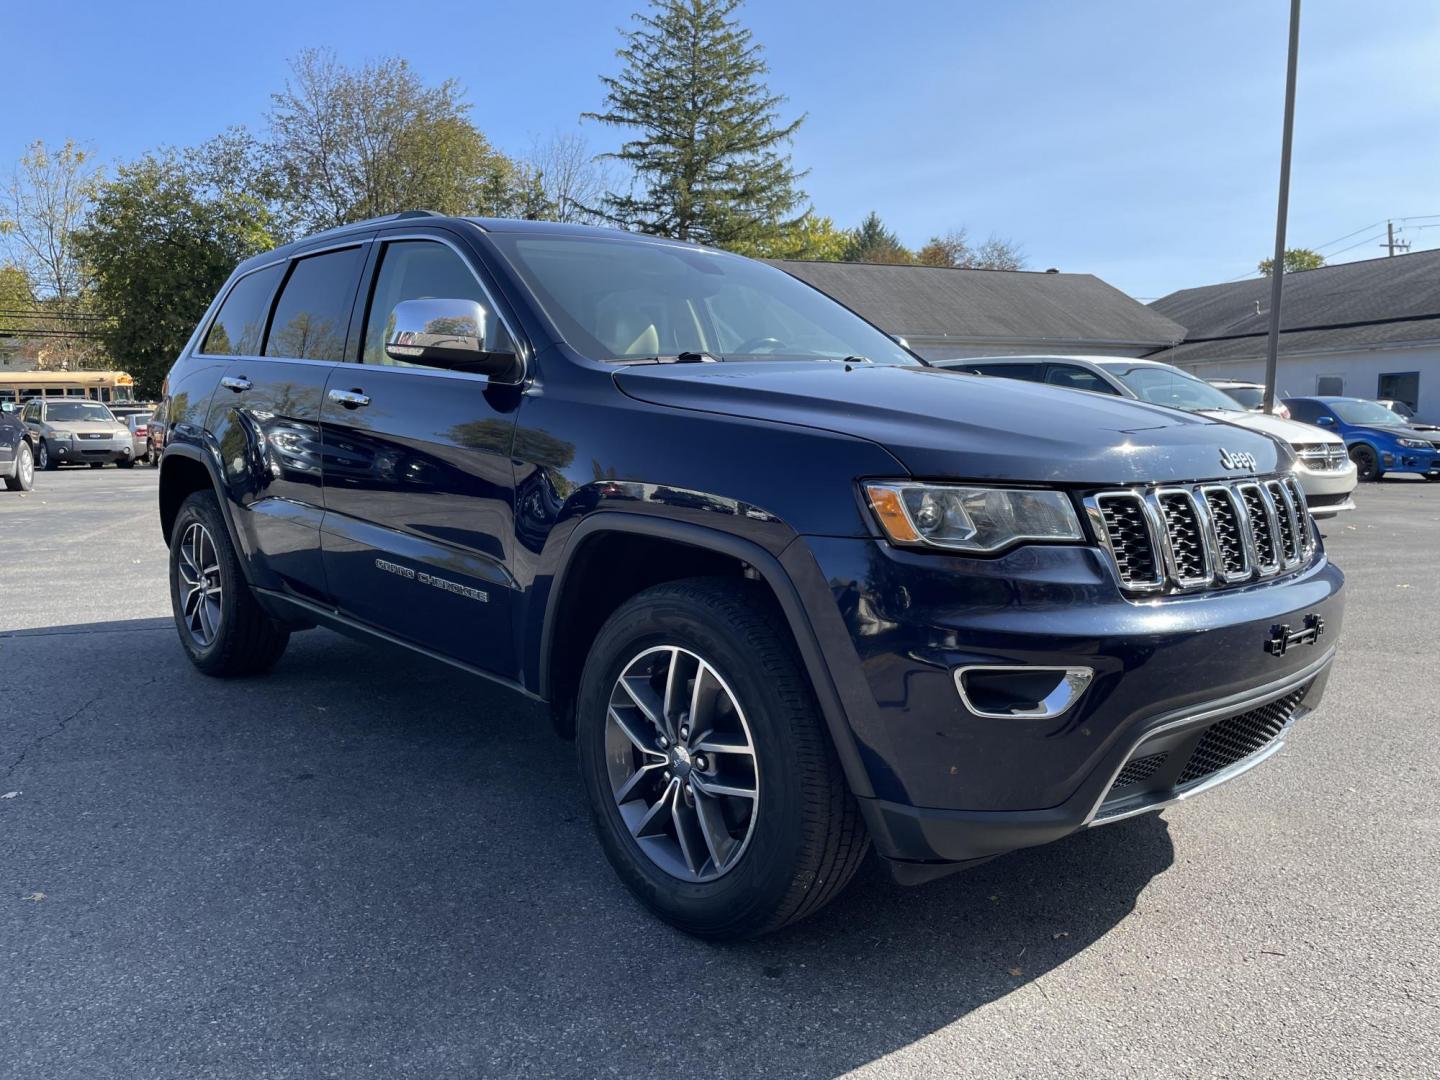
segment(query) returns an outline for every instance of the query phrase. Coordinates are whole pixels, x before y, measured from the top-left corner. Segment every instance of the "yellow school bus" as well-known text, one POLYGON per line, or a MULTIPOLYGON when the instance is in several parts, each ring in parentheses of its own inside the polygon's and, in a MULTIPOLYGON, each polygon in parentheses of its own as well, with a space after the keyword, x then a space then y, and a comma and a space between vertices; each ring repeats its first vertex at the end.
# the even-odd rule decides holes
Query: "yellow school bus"
POLYGON ((79 397, 109 403, 134 401, 134 380, 128 373, 121 371, 87 371, 52 371, 0 372, 0 402, 21 403, 33 397, 79 397))

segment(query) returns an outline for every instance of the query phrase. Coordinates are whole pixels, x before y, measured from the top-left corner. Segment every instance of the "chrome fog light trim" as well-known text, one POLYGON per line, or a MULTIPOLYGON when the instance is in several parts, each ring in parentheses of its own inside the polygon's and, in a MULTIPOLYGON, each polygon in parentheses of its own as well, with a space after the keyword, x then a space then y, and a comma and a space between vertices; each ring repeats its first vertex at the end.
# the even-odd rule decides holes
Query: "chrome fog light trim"
POLYGON ((1093 681, 1095 671, 1088 667, 1068 667, 1013 665, 965 665, 954 670, 954 682, 963 704, 972 713, 981 717, 999 719, 1051 719, 1061 716, 1074 706, 1093 681), (976 705, 965 683, 968 676, 979 674, 1006 674, 1004 673, 1034 675, 1053 673, 1058 676, 1054 687, 1033 707, 1017 707, 1002 711, 987 710, 976 705))

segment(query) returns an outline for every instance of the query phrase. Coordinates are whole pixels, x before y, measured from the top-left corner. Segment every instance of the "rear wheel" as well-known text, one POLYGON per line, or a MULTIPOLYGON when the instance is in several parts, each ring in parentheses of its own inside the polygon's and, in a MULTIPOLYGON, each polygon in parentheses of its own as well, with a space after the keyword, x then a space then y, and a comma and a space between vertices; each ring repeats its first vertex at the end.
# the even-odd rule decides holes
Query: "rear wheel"
POLYGON ((1366 445, 1360 444, 1350 448, 1349 455, 1356 466, 1358 480, 1362 482, 1372 482, 1378 480, 1382 474, 1380 468, 1378 458, 1374 450, 1366 445))
POLYGON ((289 641, 289 631, 270 618, 259 605, 246 582, 214 494, 204 491, 191 494, 181 506, 171 533, 170 574, 173 613, 181 641, 194 666, 206 674, 224 677, 257 674, 270 669, 283 653, 289 641))
POLYGON ((682 930, 710 939, 758 937, 815 912, 844 888, 868 849, 868 838, 791 640, 775 628, 783 622, 767 593, 755 584, 724 579, 695 579, 652 587, 625 603, 602 627, 585 665, 577 706, 577 739, 581 769, 602 845, 621 880, 654 912, 682 930))
POLYGON ((135 463, 132 458, 123 458, 116 462, 117 468, 126 469, 132 468, 135 463))
POLYGON ((22 440, 17 447, 15 465, 13 475, 5 478, 4 482, 7 489, 13 491, 28 491, 33 489, 35 466, 33 454, 27 441, 22 440))
POLYGON ((88 466, 92 469, 103 469, 105 464, 104 462, 90 462, 88 466))

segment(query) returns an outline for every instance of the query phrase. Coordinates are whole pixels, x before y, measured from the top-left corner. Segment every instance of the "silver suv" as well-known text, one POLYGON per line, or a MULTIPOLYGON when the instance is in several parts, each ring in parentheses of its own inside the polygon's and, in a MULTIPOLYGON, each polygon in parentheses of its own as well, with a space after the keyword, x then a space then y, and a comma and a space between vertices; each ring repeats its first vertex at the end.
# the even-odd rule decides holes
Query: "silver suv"
POLYGON ((83 399, 65 398, 35 398, 26 403, 21 417, 35 445, 36 466, 42 470, 52 470, 63 464, 86 464, 99 469, 111 462, 122 468, 132 467, 135 460, 133 438, 129 428, 117 419, 104 404, 83 399))

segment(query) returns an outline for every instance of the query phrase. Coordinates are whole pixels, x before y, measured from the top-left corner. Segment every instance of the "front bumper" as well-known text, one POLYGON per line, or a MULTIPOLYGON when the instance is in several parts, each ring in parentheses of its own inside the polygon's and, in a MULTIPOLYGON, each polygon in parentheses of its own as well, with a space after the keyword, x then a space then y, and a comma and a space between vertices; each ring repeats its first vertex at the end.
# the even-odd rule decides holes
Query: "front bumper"
POLYGON ((1355 509, 1350 497, 1358 485, 1358 475, 1356 465, 1347 459, 1344 467, 1338 470, 1313 470, 1302 465, 1297 466, 1294 473, 1300 483, 1312 514, 1317 517, 1327 517, 1344 510, 1355 509))
MULTIPOLYGON (((1343 617, 1342 574, 1319 553, 1311 565, 1287 577, 1226 589, 1133 602, 1120 595, 1111 569, 1097 549, 1075 546, 1025 546, 997 559, 967 559, 901 551, 878 541, 809 537, 806 542, 845 633, 817 628, 874 796, 859 800, 879 852, 893 861, 927 865, 970 861, 1052 840, 1093 823, 1185 798, 1257 763, 1249 752, 1200 775, 1182 775, 1207 729, 1266 705, 1267 695, 1292 696, 1285 725, 1318 705, 1343 617), (969 665, 1089 667, 1095 676, 1071 710, 1053 719, 985 716, 968 710, 955 688, 954 670, 969 665), (1309 618, 1324 622, 1319 642, 1276 651, 1270 647, 1281 626, 1299 629, 1309 618), (1128 761, 1164 751, 1170 764, 1111 792, 1128 761), (1118 810, 1109 796, 1131 800, 1118 810)), ((1255 750, 1274 753, 1272 737, 1255 750)))
POLYGON ((61 464, 70 463, 115 462, 132 459, 134 452, 132 439, 128 435, 123 437, 100 439, 84 439, 80 438, 58 439, 51 437, 46 440, 55 460, 61 464))

